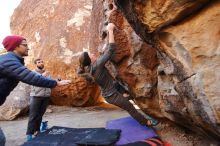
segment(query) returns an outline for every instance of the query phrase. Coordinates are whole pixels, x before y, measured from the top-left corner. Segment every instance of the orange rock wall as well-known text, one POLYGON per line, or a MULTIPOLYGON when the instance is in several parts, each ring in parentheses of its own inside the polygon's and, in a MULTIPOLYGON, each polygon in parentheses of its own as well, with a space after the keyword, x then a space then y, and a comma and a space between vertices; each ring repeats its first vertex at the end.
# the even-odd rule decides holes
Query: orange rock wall
POLYGON ((28 66, 33 68, 33 60, 37 58, 42 58, 45 62, 45 66, 53 78, 70 79, 74 82, 70 85, 53 89, 51 100, 53 104, 59 105, 78 106, 94 105, 99 99, 99 91, 97 86, 93 85, 89 85, 81 78, 76 75, 76 71, 78 64, 78 57, 82 51, 90 51, 89 43, 90 39, 90 34, 89 36, 92 11, 92 0, 82 0, 78 1, 66 0, 23 0, 20 5, 16 8, 11 20, 11 25, 12 33, 25 36, 26 37, 30 48, 29 55, 26 59, 26 63, 28 66))
MULTIPOLYGON (((219 90, 215 87, 219 87, 219 65, 220 55, 219 57, 220 36, 219 31, 220 33, 220 1, 214 1, 202 0, 194 1, 184 0, 180 1, 172 0, 145 0, 141 1, 135 0, 126 1, 120 0, 115 0, 115 2, 118 7, 131 26, 143 41, 151 45, 157 52, 157 56, 160 63, 157 69, 157 75, 158 79, 155 88, 157 89, 158 97, 156 96, 161 114, 168 119, 197 132, 216 139, 219 139, 220 135, 219 118, 219 101, 220 97, 219 90)), ((141 102, 142 105, 147 103, 141 102)))

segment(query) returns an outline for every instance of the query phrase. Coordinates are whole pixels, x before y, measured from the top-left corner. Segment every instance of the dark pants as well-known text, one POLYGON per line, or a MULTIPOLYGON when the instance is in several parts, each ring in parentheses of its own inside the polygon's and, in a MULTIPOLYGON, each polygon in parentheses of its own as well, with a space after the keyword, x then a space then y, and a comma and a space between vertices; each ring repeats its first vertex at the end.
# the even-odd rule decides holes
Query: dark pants
POLYGON ((130 103, 128 98, 124 97, 123 95, 118 92, 114 93, 113 95, 109 97, 105 97, 105 100, 109 103, 117 106, 125 110, 135 119, 142 125, 147 125, 147 121, 148 121, 141 113, 136 110, 138 109, 135 109, 134 105, 130 103))
POLYGON ((42 118, 44 114, 46 111, 48 105, 49 99, 49 97, 30 97, 30 103, 29 114, 29 118, 27 130, 26 134, 28 135, 29 134, 33 134, 37 131, 40 131, 40 127, 42 120, 42 118))
POLYGON ((4 134, 1 128, 0 129, 0 146, 5 146, 5 140, 6 142, 4 134))

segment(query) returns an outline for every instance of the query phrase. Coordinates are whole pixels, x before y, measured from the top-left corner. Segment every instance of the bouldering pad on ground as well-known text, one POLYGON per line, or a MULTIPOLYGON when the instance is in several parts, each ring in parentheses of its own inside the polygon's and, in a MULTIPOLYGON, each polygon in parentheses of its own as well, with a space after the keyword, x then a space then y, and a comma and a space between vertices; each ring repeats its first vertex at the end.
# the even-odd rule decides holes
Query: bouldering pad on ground
POLYGON ((88 146, 92 145, 93 146, 110 146, 114 145, 117 140, 119 139, 121 130, 113 130, 102 128, 72 128, 60 127, 54 126, 46 131, 46 132, 41 133, 36 137, 32 140, 23 144, 23 146, 72 146, 84 146, 84 145, 88 146))
POLYGON ((135 142, 139 141, 143 141, 144 140, 152 137, 156 137, 157 135, 153 129, 146 126, 143 126, 139 124, 136 120, 131 117, 124 117, 126 118, 122 118, 113 120, 107 122, 106 128, 109 129, 120 129, 121 131, 121 135, 119 141, 115 144, 117 145, 121 145, 135 142))

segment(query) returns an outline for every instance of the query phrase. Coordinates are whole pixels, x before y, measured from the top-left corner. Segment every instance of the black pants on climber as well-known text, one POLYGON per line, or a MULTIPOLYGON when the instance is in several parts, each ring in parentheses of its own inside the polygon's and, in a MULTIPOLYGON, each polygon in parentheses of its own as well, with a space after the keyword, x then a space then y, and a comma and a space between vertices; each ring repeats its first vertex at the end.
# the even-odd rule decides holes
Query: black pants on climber
POLYGON ((154 119, 149 117, 147 118, 142 114, 139 112, 138 111, 134 106, 129 100, 129 98, 123 96, 121 93, 117 92, 116 93, 109 97, 105 97, 105 100, 109 103, 117 106, 125 110, 135 119, 142 125, 156 126, 158 123, 158 121, 154 119), (150 123, 149 122, 150 119, 150 123), (147 124, 148 122, 149 124, 147 124))

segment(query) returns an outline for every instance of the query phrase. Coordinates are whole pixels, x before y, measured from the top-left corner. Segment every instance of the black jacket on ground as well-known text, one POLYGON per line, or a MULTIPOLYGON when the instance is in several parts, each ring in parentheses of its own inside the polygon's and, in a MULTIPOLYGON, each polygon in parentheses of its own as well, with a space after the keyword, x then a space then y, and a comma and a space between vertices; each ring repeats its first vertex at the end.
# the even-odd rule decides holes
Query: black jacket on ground
POLYGON ((6 98, 10 93, 17 85, 19 82, 20 81, 21 81, 28 84, 40 87, 52 88, 56 86, 57 84, 57 82, 56 81, 37 74, 38 73, 33 72, 25 67, 24 64, 24 59, 21 57, 12 52, 8 52, 8 53, 1 55, 0 56, 0 105, 1 105, 5 102, 6 98))

